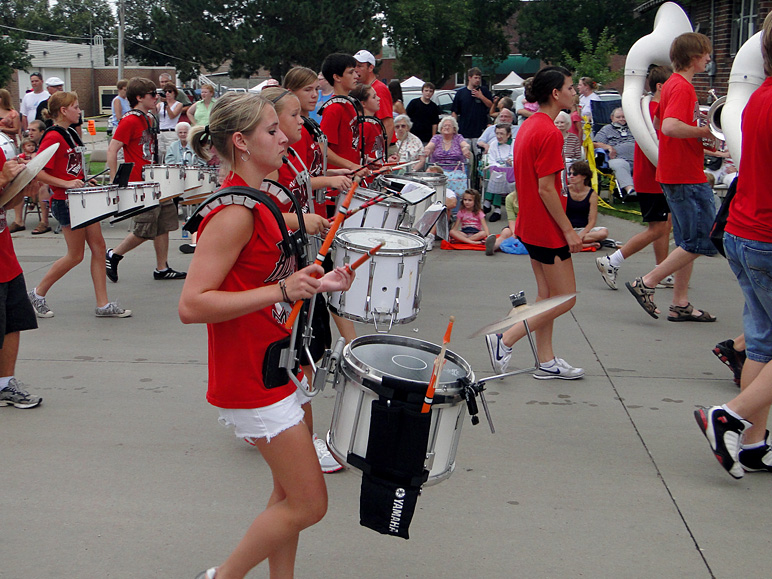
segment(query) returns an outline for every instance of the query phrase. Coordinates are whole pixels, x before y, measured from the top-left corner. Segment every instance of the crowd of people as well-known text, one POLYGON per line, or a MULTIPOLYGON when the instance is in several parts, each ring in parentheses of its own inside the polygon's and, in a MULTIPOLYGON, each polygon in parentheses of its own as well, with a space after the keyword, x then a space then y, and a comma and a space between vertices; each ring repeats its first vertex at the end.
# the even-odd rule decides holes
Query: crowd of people
MULTIPOLYGON (((66 192, 87 185, 78 97, 53 76, 44 83, 37 72, 18 114, 0 89, 0 132, 24 147, 19 160, 0 156, 0 187, 11 181, 35 155, 55 145, 59 147, 34 182, 35 198, 42 207, 50 193, 50 211, 60 226, 68 249, 35 287, 28 290, 9 235, 24 230, 24 224, 7 224, 5 210, 0 208, 0 313, 0 406, 36 408, 42 399, 24 390, 14 374, 20 332, 37 327, 37 320, 55 316, 46 299, 54 284, 83 260, 88 245, 97 317, 129 318, 133 312, 108 299, 106 279, 118 283, 118 262, 146 240, 154 243, 156 280, 184 280, 178 311, 182 322, 208 324, 209 372, 207 398, 236 436, 257 447, 272 470, 274 488, 268 504, 227 559, 199 575, 200 579, 244 576, 266 558, 273 576, 292 575, 299 532, 323 518, 328 504, 323 474, 342 469, 314 430, 308 386, 310 360, 303 357, 289 373, 273 363, 292 333, 285 325, 295 302, 316 299, 324 313, 309 322, 315 328, 312 356, 320 356, 331 344, 330 319, 348 343, 356 337, 352 321, 328 314, 321 294, 350 289, 355 273, 317 255, 317 263, 303 265, 296 244, 287 243, 288 230, 319 236, 330 230, 338 196, 388 158, 446 175, 450 199, 459 199, 449 235, 454 242, 482 246, 490 256, 509 238, 516 238, 529 256, 540 301, 577 292, 572 253, 600 248, 610 232, 598 224, 598 192, 592 188, 593 170, 584 159, 574 115, 588 116, 591 101, 599 99, 592 79, 581 78, 576 89, 571 72, 559 66, 545 66, 527 81, 522 100, 494 98, 476 67, 468 71, 466 85, 456 92, 451 115, 441 119, 430 82, 405 108, 399 83, 386 85, 376 77, 374 55, 364 49, 353 55, 337 53, 325 57, 320 73, 299 66, 289 70, 282 83, 259 93, 229 93, 217 99, 212 85, 201 87, 202 100, 190 104, 166 74, 156 83, 140 76, 118 83, 109 123, 113 133, 106 156, 111 181, 123 162, 133 163, 130 181, 143 181, 143 167, 153 164, 221 165, 221 196, 194 225, 196 239, 182 251, 194 253, 188 273, 174 270, 168 264, 169 233, 180 227, 179 207, 173 198, 133 218, 132 231, 114 248, 107 249, 100 223, 72 229, 66 192), (470 186, 469 160, 485 154, 486 196, 470 186), (508 222, 498 236, 487 225, 503 218, 502 205, 508 222), (269 196, 259 194, 268 178, 280 186, 269 196)), ((717 253, 709 235, 715 213, 713 193, 703 169, 703 139, 711 134, 693 118, 697 97, 691 81, 710 61, 711 46, 706 36, 690 32, 676 38, 670 51, 674 72, 663 66, 650 70, 651 113, 659 129, 659 162, 655 168, 636 145, 620 107, 591 139, 595 148, 604 150, 624 192, 637 193, 646 229, 595 264, 607 286, 615 290, 618 271, 625 259, 652 243, 657 264, 652 271, 624 284, 640 306, 655 319, 661 313, 653 301, 656 287, 674 287, 668 321, 713 322, 717 318, 689 303, 688 290, 695 259, 717 253), (667 253, 671 225, 677 248, 667 253)), ((741 395, 725 405, 697 411, 695 416, 721 465, 737 479, 746 471, 772 471, 772 449, 765 423, 771 405, 772 307, 763 277, 769 277, 770 205, 763 194, 764 162, 769 154, 771 87, 769 77, 750 100, 743 123, 743 157, 725 236, 726 251, 745 298, 744 333, 716 353, 731 366, 741 359, 741 395)), ((539 360, 533 378, 576 380, 585 372, 557 355, 552 344, 555 320, 574 306, 576 297, 484 340, 495 372, 506 375, 515 343, 533 331, 539 360)), ((772 74, 772 16, 764 23, 763 52, 767 76, 772 74)), ((51 231, 46 211, 33 235, 51 231)))

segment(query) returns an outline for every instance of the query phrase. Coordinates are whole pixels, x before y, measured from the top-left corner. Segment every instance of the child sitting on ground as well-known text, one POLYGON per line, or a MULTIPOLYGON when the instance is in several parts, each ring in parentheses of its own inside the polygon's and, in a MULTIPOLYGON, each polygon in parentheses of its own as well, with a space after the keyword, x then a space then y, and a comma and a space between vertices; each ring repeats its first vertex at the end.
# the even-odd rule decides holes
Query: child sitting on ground
POLYGON ((467 189, 462 196, 461 205, 457 213, 456 220, 450 232, 450 237, 456 242, 472 244, 476 245, 483 244, 490 233, 485 219, 485 215, 482 210, 481 193, 474 189, 467 189))

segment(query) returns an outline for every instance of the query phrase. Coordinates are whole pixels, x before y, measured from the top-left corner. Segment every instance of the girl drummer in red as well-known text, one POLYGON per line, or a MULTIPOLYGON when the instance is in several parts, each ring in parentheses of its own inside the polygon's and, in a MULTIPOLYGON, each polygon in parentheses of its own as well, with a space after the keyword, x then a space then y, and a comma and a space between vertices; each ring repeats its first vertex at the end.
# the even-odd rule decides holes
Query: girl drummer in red
MULTIPOLYGON (((200 225, 198 243, 180 299, 179 312, 183 323, 206 323, 209 337, 209 374, 207 400, 220 410, 221 421, 235 426, 235 434, 254 443, 271 469, 274 487, 267 507, 254 521, 239 544, 222 565, 199 574, 200 579, 242 578, 256 565, 268 558, 271 577, 292 577, 300 530, 319 522, 327 508, 326 488, 309 431, 302 422, 302 413, 294 385, 290 380, 268 389, 263 374, 263 359, 269 345, 290 336, 284 326, 293 300, 309 298, 322 291, 340 291, 350 287, 353 275, 340 268, 317 280, 314 276, 324 274, 321 266, 311 265, 295 273, 295 258, 287 258, 279 246, 282 236, 278 223, 265 204, 256 204, 252 209, 240 204, 222 204, 209 212, 200 225)), ((266 175, 280 167, 288 138, 279 129, 279 120, 269 100, 251 93, 228 93, 213 106, 207 127, 194 127, 190 141, 195 154, 205 159, 210 155, 206 148, 210 143, 224 163, 229 163, 231 171, 223 184, 260 188, 266 175)))
POLYGON ((37 180, 49 186, 52 192, 51 201, 51 211, 61 226, 67 247, 67 254, 53 264, 36 288, 29 291, 29 296, 38 317, 49 318, 55 315, 46 302, 46 295, 50 288, 69 271, 83 261, 85 245, 88 244, 91 253, 90 268, 96 299, 96 317, 130 317, 132 312, 119 306, 114 302, 109 302, 106 287, 106 266, 104 257, 106 246, 99 222, 74 230, 70 227, 70 217, 66 190, 84 187, 84 148, 78 133, 70 126, 79 122, 81 111, 76 93, 59 91, 49 98, 48 107, 55 124, 45 132, 40 142, 39 154, 55 144, 60 145, 53 157, 37 176, 37 180))
MULTIPOLYGON (((539 105, 539 110, 526 120, 518 132, 513 151, 513 164, 518 191, 519 211, 514 232, 528 250, 538 289, 537 302, 553 297, 576 292, 576 286, 571 254, 582 250, 582 242, 565 213, 567 199, 562 192, 561 174, 564 168, 562 153, 563 136, 553 123, 560 110, 571 108, 575 94, 569 71, 561 67, 550 66, 542 69, 534 76, 530 87, 526 89, 526 99, 539 105)), ((528 320, 530 328, 534 330, 540 365, 533 377, 540 379, 575 379, 583 377, 584 369, 572 367, 562 359, 555 357, 552 346, 553 319, 573 308, 574 298, 552 309, 528 320)), ((486 335, 486 341, 494 371, 506 372, 513 344, 525 335, 524 324, 518 323, 503 334, 486 335)))

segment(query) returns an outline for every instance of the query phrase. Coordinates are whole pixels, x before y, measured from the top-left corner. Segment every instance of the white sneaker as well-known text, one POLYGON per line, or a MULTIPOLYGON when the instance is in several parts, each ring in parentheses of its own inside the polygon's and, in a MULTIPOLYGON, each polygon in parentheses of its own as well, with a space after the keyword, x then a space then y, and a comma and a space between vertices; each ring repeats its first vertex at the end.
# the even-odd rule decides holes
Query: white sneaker
POLYGON ((502 334, 490 334, 485 336, 487 346, 493 370, 499 374, 506 373, 512 352, 512 348, 505 345, 502 340, 502 334))
POLYGON ((596 265, 604 280, 608 287, 613 290, 617 289, 616 281, 618 269, 610 264, 610 257, 606 255, 601 257, 596 257, 596 265))
POLYGON ((543 380, 550 379, 557 379, 572 380, 584 377, 584 369, 580 368, 575 368, 569 365, 565 360, 556 357, 550 365, 541 364, 537 372, 533 374, 534 378, 543 380))
POLYGON ((115 302, 110 302, 104 306, 96 308, 95 313, 96 317, 105 317, 124 318, 132 316, 132 310, 122 308, 115 302))
POLYGON ((54 313, 47 305, 45 297, 37 297, 34 287, 33 289, 28 291, 28 297, 38 318, 49 318, 54 317, 54 313))
POLYGON ((663 279, 657 284, 656 289, 674 288, 674 279, 672 275, 669 275, 663 279))
POLYGON ((333 473, 342 470, 343 466, 335 459, 329 451, 327 445, 324 440, 318 438, 315 433, 313 440, 319 462, 323 473, 333 473))
POLYGON ((425 237, 426 249, 428 251, 432 251, 434 246, 435 235, 431 233, 430 233, 425 237))

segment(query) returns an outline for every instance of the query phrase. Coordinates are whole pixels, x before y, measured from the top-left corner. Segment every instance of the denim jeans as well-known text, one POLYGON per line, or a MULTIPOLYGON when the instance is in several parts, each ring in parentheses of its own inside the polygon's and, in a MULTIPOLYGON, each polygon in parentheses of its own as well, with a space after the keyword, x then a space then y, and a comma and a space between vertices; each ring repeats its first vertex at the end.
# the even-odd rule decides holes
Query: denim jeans
POLYGON ((745 299, 743 318, 747 358, 764 364, 772 360, 772 243, 749 240, 724 232, 724 246, 731 269, 737 278, 745 299))
POLYGON ((671 211, 674 238, 677 246, 690 253, 712 256, 718 253, 709 236, 716 214, 713 192, 706 182, 699 184, 661 184, 671 211))

